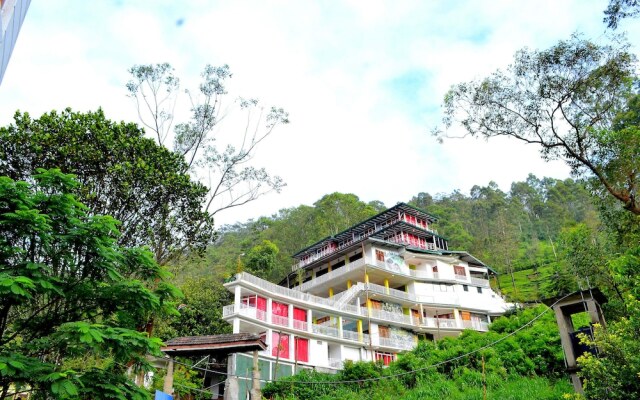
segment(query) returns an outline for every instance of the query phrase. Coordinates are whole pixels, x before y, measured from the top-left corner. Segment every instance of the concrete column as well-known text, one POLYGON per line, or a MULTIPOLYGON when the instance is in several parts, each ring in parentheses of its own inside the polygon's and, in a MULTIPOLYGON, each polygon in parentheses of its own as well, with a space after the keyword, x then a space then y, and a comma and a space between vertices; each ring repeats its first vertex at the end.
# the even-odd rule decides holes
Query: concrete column
POLYGON ((296 351, 295 346, 295 336, 293 335, 289 335, 289 360, 295 360, 296 356, 295 351, 296 351))
POLYGON ((419 304, 419 313, 420 311, 419 321, 418 323, 422 325, 426 325, 424 318, 423 304, 419 304))
POLYGON ((288 324, 289 328, 293 328, 294 326, 293 322, 294 320, 294 306, 291 304, 289 304, 288 307, 288 324))
POLYGON ((236 333, 240 333, 240 319, 236 317, 237 318, 234 318, 232 323, 233 331, 234 335, 236 333))
POLYGON ((332 287, 330 287, 329 290, 329 297, 332 298, 333 298, 334 294, 334 291, 332 287))
POLYGON ((460 314, 458 309, 453 309, 454 313, 454 317, 456 322, 457 327, 462 328, 463 328, 463 326, 460 314))
POLYGON ((165 378, 163 388, 163 392, 169 394, 169 395, 173 395, 173 382, 174 364, 173 359, 170 358, 168 362, 167 368, 167 372, 165 378))
POLYGON ((312 311, 310 308, 308 311, 307 309, 307 330, 308 332, 312 332, 312 326, 313 322, 312 311))
POLYGON ((362 320, 357 320, 357 324, 358 340, 361 342, 365 341, 364 340, 363 331, 363 327, 362 320))
POLYGON ((386 294, 390 294, 389 282, 388 279, 385 278, 384 282, 385 290, 386 294))
POLYGON ((241 296, 242 289, 238 284, 234 289, 234 303, 235 307, 239 307, 241 303, 242 295, 241 296))
POLYGON ((338 332, 338 336, 339 338, 343 338, 343 324, 342 317, 338 315, 337 320, 338 332))
POLYGON ((272 300, 271 298, 267 298, 266 311, 266 319, 265 317, 266 322, 271 323, 273 323, 272 318, 272 300))
POLYGON ((487 315, 487 320, 490 325, 491 322, 491 316, 489 315, 487 315))
POLYGON ((570 315, 565 315, 561 307, 555 307, 555 313, 561 339, 562 346, 565 353, 565 357, 568 368, 573 368, 577 367, 576 358, 571 341, 570 334, 573 330, 573 324, 570 315))
POLYGON ((347 289, 350 289, 352 287, 352 283, 351 280, 347 280, 347 289))

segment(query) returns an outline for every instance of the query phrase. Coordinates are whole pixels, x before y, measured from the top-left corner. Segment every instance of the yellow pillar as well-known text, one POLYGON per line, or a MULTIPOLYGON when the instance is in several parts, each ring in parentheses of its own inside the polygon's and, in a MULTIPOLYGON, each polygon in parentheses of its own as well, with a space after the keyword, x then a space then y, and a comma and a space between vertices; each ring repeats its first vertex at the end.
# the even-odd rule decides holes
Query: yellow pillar
POLYGON ((351 280, 347 280, 347 287, 349 290, 352 286, 352 284, 351 280))
POLYGON ((389 286, 389 282, 387 278, 386 280, 385 278, 384 283, 386 294, 390 294, 389 286))
POLYGON ((332 271, 332 267, 330 261, 328 264, 328 272, 331 272, 332 271))
POLYGON ((369 282, 369 277, 367 273, 365 273, 365 283, 368 284, 369 282))
POLYGON ((360 342, 363 342, 363 327, 362 320, 358 320, 357 322, 357 326, 358 338, 360 342))

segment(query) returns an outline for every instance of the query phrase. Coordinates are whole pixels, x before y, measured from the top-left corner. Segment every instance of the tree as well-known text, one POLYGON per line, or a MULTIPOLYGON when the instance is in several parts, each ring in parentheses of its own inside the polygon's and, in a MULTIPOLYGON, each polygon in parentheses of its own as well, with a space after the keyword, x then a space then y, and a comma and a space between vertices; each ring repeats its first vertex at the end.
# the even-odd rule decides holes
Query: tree
POLYGON ((279 253, 279 249, 276 244, 268 240, 263 240, 261 243, 253 247, 246 256, 245 266, 248 271, 253 274, 266 279, 271 278, 273 273, 276 268, 277 258, 279 253))
POLYGON ((88 208, 91 215, 110 215, 120 221, 119 244, 130 247, 148 245, 154 253, 157 262, 165 264, 184 251, 203 250, 213 239, 213 218, 203 210, 208 192, 205 186, 191 179, 184 159, 144 137, 143 131, 135 124, 109 121, 102 111, 80 113, 67 109, 60 113, 53 111, 33 120, 28 113, 16 112, 13 125, 0 128, 0 175, 6 175, 15 180, 30 180, 37 168, 59 168, 65 173, 75 174, 80 184, 73 188, 75 194, 88 208))
POLYGON ((617 115, 629 107, 629 102, 635 94, 632 82, 637 79, 635 56, 628 51, 628 44, 618 37, 609 45, 599 45, 575 35, 569 40, 561 41, 546 51, 523 49, 516 53, 513 64, 504 72, 499 70, 483 80, 458 84, 452 87, 445 97, 445 126, 450 127, 455 123, 460 123, 468 135, 488 138, 504 136, 539 146, 544 160, 562 159, 577 176, 595 177, 601 187, 634 214, 640 214, 640 200, 637 195, 637 188, 640 183, 640 171, 632 168, 620 174, 616 166, 630 164, 636 166, 640 157, 638 130, 614 131, 614 121, 617 115))
MULTIPOLYGON (((244 128, 237 138, 238 147, 230 144, 221 150, 215 143, 219 135, 220 124, 230 113, 222 107, 227 95, 226 82, 233 76, 228 66, 215 67, 207 65, 201 75, 202 81, 197 92, 185 91, 190 101, 190 120, 175 125, 173 139, 173 151, 184 159, 189 169, 196 175, 201 174, 208 188, 207 201, 203 209, 212 217, 223 210, 244 205, 272 190, 279 192, 284 185, 280 177, 269 175, 265 169, 257 169, 248 165, 254 155, 259 144, 269 136, 277 125, 289 123, 288 114, 281 108, 271 107, 266 113, 256 99, 239 99, 234 103, 246 117, 244 128)), ((129 71, 133 79, 126 84, 129 95, 135 102, 141 122, 153 133, 159 145, 164 145, 172 127, 180 81, 175 77, 173 69, 168 63, 151 65, 135 65, 129 71)))
POLYGON ((117 245, 117 221, 109 216, 89 215, 86 208, 73 194, 80 187, 71 175, 65 175, 58 170, 40 171, 27 183, 0 176, 0 321, 0 398, 13 398, 8 389, 33 392, 38 398, 123 399, 146 399, 149 395, 126 377, 127 370, 142 371, 152 368, 145 357, 150 353, 159 355, 160 341, 135 330, 137 322, 154 316, 175 313, 174 301, 181 293, 166 281, 168 273, 154 261, 152 253, 140 248, 126 248, 117 245))
POLYGON ((608 28, 615 29, 617 28, 621 19, 631 17, 635 17, 640 14, 640 1, 636 0, 610 0, 608 7, 604 12, 605 16, 604 21, 607 24, 608 28))

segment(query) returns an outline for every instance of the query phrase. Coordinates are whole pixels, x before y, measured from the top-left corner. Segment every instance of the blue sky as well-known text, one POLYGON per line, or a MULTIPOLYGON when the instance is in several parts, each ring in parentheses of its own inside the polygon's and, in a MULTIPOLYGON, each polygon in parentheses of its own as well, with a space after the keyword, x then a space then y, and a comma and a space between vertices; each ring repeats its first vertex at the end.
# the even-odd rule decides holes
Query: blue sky
MULTIPOLYGON (((220 224, 271 214, 281 208, 313 203, 323 195, 335 191, 355 193, 364 201, 379 200, 390 206, 423 191, 433 194, 459 189, 467 193, 471 186, 495 181, 506 191, 512 181, 525 179, 528 173, 563 178, 569 175, 564 164, 541 162, 536 148, 507 140, 449 140, 440 146, 428 133, 439 123, 441 99, 451 84, 480 77, 508 64, 514 52, 523 47, 544 48, 579 31, 594 39, 605 33, 601 15, 607 0, 511 1, 243 1, 198 1, 59 0, 32 2, 0 90, 0 123, 8 124, 16 108, 37 115, 53 109, 91 110, 101 106, 111 119, 138 121, 132 102, 126 96, 127 69, 134 64, 170 62, 187 86, 193 87, 204 64, 229 64, 234 74, 229 89, 232 96, 259 97, 265 105, 277 104, 290 112, 291 124, 278 129, 264 144, 253 163, 281 176, 288 185, 281 194, 271 194, 252 204, 217 217, 220 224)), ((638 37, 637 20, 623 23, 631 39, 638 37)), ((221 127, 227 140, 233 141, 234 126, 221 127)))

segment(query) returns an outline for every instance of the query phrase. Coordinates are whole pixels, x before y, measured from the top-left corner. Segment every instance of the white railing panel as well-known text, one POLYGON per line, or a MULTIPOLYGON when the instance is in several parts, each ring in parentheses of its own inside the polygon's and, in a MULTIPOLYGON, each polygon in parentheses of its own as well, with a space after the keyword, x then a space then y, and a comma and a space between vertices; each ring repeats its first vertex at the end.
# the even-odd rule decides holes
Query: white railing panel
POLYGON ((290 318, 277 315, 273 315, 272 313, 271 317, 272 323, 276 325, 283 326, 289 326, 289 319, 290 318))
POLYGON ((294 318, 293 323, 293 327, 298 330, 307 331, 308 327, 308 325, 306 321, 295 320, 294 318))
POLYGON ((337 338, 338 336, 338 329, 334 327, 322 325, 314 324, 312 326, 312 332, 314 333, 337 338))
POLYGON ((489 287, 489 281, 486 279, 471 277, 471 282, 472 284, 481 286, 485 287, 489 287))
POLYGON ((344 340, 345 339, 360 342, 359 333, 354 331, 343 330, 342 332, 344 340))

